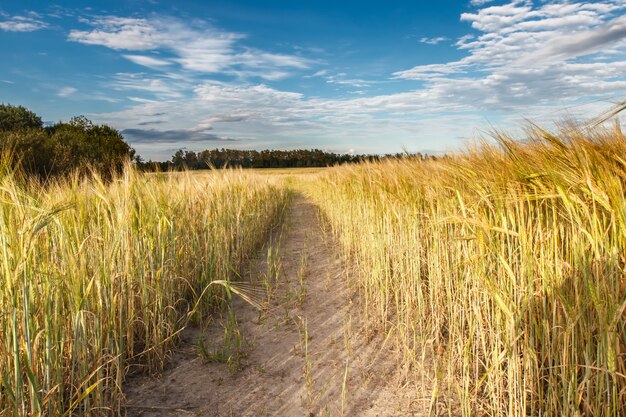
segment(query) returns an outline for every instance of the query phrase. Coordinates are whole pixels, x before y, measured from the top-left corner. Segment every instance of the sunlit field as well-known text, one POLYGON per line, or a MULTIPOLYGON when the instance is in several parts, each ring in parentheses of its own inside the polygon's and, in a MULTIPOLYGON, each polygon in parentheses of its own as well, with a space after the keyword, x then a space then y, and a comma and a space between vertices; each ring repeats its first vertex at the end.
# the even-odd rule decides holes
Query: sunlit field
POLYGON ((154 0, 67 2, 0 0, 0 395, 0 417, 626 417, 626 89, 626 0, 318 1, 190 1, 154 0))
MULTIPOLYGON (((248 168, 243 171, 248 174, 255 174, 276 177, 295 176, 313 174, 317 174, 325 172, 329 168, 321 167, 301 167, 297 168, 248 168)), ((224 170, 218 169, 214 169, 212 170, 205 170, 189 171, 190 174, 197 177, 209 176, 221 173, 224 170)), ((175 172, 149 172, 145 175, 152 176, 162 176, 164 177, 169 176, 184 175, 187 173, 175 172)))
POLYGON ((626 158, 626 141, 619 128, 582 128, 569 125, 554 134, 532 126, 523 142, 501 135, 456 155, 437 159, 407 158, 321 169, 237 170, 142 174, 131 167, 108 183, 96 175, 66 179, 43 186, 5 168, 0 179, 0 255, 2 270, 0 292, 0 415, 123 415, 123 391, 130 370, 139 375, 158 375, 164 368, 181 329, 191 323, 204 323, 220 309, 224 289, 210 282, 240 280, 242 269, 282 218, 293 193, 301 193, 315 203, 334 234, 351 272, 348 283, 358 296, 355 304, 370 330, 384 335, 400 351, 398 369, 408 370, 407 386, 415 386, 415 397, 430 414, 511 416, 560 415, 620 416, 626 413, 626 158))
POLYGON ((85 180, 71 179, 43 188, 5 170, 0 178, 0 255, 2 272, 0 276, 0 416, 48 415, 114 415, 119 413, 124 378, 131 364, 151 375, 161 370, 181 328, 195 318, 205 319, 219 300, 220 287, 209 286, 209 282, 234 278, 245 260, 266 237, 266 232, 279 221, 287 199, 286 192, 260 177, 241 172, 226 171, 200 177, 186 173, 167 176, 148 176, 129 170, 111 183, 103 183, 97 175, 85 180))
POLYGON ((359 268, 353 279, 367 314, 384 331, 394 335, 405 365, 416 371, 430 368, 432 376, 422 382, 430 396, 431 413, 438 402, 448 403, 448 409, 466 416, 483 415, 513 416, 566 415, 613 416, 626 415, 626 141, 619 128, 590 130, 569 126, 554 134, 532 127, 523 143, 497 134, 497 144, 483 144, 460 155, 435 161, 403 160, 334 168, 307 190, 329 221, 349 260, 359 268))

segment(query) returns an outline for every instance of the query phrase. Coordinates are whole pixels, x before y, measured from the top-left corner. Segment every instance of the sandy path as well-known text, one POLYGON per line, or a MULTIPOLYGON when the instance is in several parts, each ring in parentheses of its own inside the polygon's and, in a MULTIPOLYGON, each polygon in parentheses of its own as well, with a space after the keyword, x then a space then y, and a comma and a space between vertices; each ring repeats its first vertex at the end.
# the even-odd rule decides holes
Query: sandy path
MULTIPOLYGON (((263 314, 238 298, 233 304, 240 333, 245 341, 239 371, 223 363, 211 362, 197 352, 197 339, 202 338, 210 351, 217 351, 222 344, 227 317, 216 319, 207 329, 187 329, 169 367, 159 379, 144 377, 130 381, 127 387, 126 415, 147 417, 180 416, 383 416, 421 415, 411 409, 421 408, 411 398, 410 390, 397 390, 403 383, 392 353, 381 335, 367 335, 362 328, 357 308, 345 283, 346 270, 339 256, 339 250, 320 226, 316 208, 302 196, 297 195, 289 212, 280 239, 274 235, 274 249, 278 248, 282 266, 271 297, 272 311, 263 314)), ((251 264, 248 278, 253 282, 261 282, 268 271, 267 246, 251 264)))

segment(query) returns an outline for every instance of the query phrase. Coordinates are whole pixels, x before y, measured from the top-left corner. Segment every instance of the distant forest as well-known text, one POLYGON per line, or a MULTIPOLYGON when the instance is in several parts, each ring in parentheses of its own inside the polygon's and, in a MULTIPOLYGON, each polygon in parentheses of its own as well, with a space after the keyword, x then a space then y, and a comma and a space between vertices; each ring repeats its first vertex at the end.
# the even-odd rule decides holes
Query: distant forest
POLYGON ((178 150, 169 161, 160 162, 150 161, 146 162, 138 161, 139 166, 144 170, 151 171, 157 170, 162 171, 187 169, 192 170, 197 170, 213 168, 236 167, 247 168, 283 168, 306 167, 323 167, 341 164, 380 160, 390 158, 396 159, 408 157, 426 159, 434 159, 433 156, 422 155, 421 153, 413 154, 402 153, 382 155, 350 154, 342 154, 322 151, 318 149, 280 150, 236 150, 224 148, 220 149, 206 150, 199 152, 178 150))
POLYGON ((230 167, 241 168, 272 168, 323 167, 342 164, 389 159, 411 158, 434 159, 434 157, 420 154, 397 153, 384 155, 344 154, 323 151, 318 149, 280 150, 252 150, 214 149, 197 152, 179 149, 169 161, 144 161, 126 141, 119 131, 108 126, 95 124, 82 116, 74 117, 68 122, 59 122, 45 127, 40 117, 25 107, 0 104, 0 162, 9 158, 10 166, 17 167, 23 172, 43 179, 80 172, 98 171, 105 176, 120 172, 126 164, 132 161, 139 168, 145 171, 196 170, 230 167))

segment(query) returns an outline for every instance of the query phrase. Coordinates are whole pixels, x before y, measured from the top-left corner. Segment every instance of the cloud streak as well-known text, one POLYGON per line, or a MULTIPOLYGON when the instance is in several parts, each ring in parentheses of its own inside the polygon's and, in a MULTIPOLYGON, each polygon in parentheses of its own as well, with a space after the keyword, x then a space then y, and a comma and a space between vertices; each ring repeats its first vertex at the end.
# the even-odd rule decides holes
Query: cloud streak
POLYGON ((571 59, 597 52, 614 44, 626 38, 626 16, 622 16, 611 21, 604 25, 591 29, 563 35, 551 39, 545 43, 539 48, 526 55, 519 63, 526 64, 536 61, 558 61, 571 59))
POLYGON ((58 92, 57 95, 58 96, 64 98, 69 96, 73 94, 78 91, 76 88, 69 86, 61 88, 58 92))
POLYGON ((136 55, 125 54, 123 57, 134 63, 138 65, 143 66, 154 69, 162 69, 167 66, 172 65, 172 62, 162 59, 155 58, 150 56, 136 55))
POLYGON ((256 77, 268 80, 275 80, 287 77, 294 70, 308 69, 313 61, 296 55, 274 53, 241 45, 246 36, 242 34, 220 30, 202 22, 196 22, 192 25, 175 18, 156 17, 148 18, 131 18, 112 16, 103 16, 88 21, 91 30, 70 30, 68 40, 84 44, 103 46, 114 50, 135 52, 123 56, 135 64, 157 69, 176 64, 186 70, 198 73, 217 74, 227 74, 240 78, 249 78, 256 77), (136 52, 165 51, 171 57, 167 58, 156 58, 136 52))
POLYGON ((431 38, 423 37, 418 42, 430 45, 436 45, 442 42, 449 40, 449 38, 442 36, 438 36, 440 37, 435 37, 431 38))
POLYGON ((34 12, 29 12, 27 16, 20 16, 18 15, 10 17, 6 20, 0 21, 0 30, 11 32, 31 32, 46 28, 48 27, 48 24, 41 19, 40 15, 34 12))

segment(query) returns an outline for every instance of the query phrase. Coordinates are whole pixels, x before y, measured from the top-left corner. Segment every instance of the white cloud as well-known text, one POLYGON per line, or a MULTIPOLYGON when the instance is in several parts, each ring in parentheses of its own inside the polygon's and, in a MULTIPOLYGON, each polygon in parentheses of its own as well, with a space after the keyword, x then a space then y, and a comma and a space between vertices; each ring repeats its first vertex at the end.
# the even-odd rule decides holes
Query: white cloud
MULTIPOLYGON (((394 82, 410 86, 403 92, 370 96, 366 94, 344 98, 316 98, 292 91, 281 91, 267 82, 251 83, 245 80, 250 74, 262 72, 280 78, 290 71, 305 69, 309 63, 298 57, 274 55, 259 50, 241 47, 242 37, 236 38, 226 44, 213 43, 185 49, 158 46, 168 52, 166 60, 190 58, 183 66, 215 70, 244 79, 237 82, 196 81, 168 72, 158 76, 143 74, 117 74, 113 88, 153 94, 155 100, 135 97, 136 104, 120 112, 100 115, 99 118, 121 128, 144 129, 160 114, 158 122, 164 137, 170 138, 186 129, 186 137, 198 131, 217 138, 256 138, 255 147, 297 145, 304 143, 335 144, 364 151, 397 152, 403 144, 414 150, 430 149, 441 150, 475 134, 474 127, 491 123, 519 121, 520 116, 542 119, 547 114, 552 121, 560 115, 556 109, 566 108, 569 115, 588 117, 607 104, 595 103, 586 107, 570 107, 574 103, 618 95, 626 91, 626 35, 622 31, 626 18, 619 16, 626 7, 626 1, 606 1, 591 3, 569 1, 543 2, 515 1, 502 5, 485 7, 462 15, 462 20, 475 29, 457 39, 455 45, 465 56, 459 60, 417 66, 396 72, 394 82), (201 50, 211 51, 204 60, 201 50), (218 62, 217 55, 224 57, 224 62, 218 62)), ((377 82, 358 79, 348 74, 321 70, 305 76, 336 84, 365 85, 377 82)), ((152 152, 147 139, 136 146, 139 152, 152 152)), ((196 33, 202 29, 186 27, 196 33)))
POLYGON ((226 123, 236 123, 245 122, 249 120, 254 119, 257 115, 257 113, 250 111, 244 111, 232 110, 231 112, 223 113, 216 113, 205 119, 200 121, 197 125, 192 128, 193 131, 198 131, 213 130, 214 126, 226 123))
POLYGON ((125 58, 138 65, 139 65, 155 69, 162 69, 162 68, 172 64, 170 61, 164 60, 148 56, 140 55, 129 55, 127 54, 123 57, 125 58))
POLYGON ((329 84, 344 85, 361 88, 370 86, 371 84, 375 83, 375 81, 353 78, 349 78, 346 73, 337 73, 339 74, 332 75, 328 74, 323 77, 326 81, 329 84))
POLYGON ((69 34, 68 38, 73 41, 93 45, 99 45, 118 50, 130 50, 137 51, 155 49, 162 43, 164 39, 163 34, 152 24, 147 19, 125 18, 110 16, 96 19, 90 23, 97 28, 89 31, 72 30, 69 34))
POLYGON ((436 37, 430 38, 424 37, 419 40, 420 43, 423 43, 431 45, 436 45, 444 41, 450 40, 449 39, 449 38, 442 36, 438 36, 440 37, 436 37))
POLYGON ((608 1, 592 3, 565 1, 546 2, 535 5, 529 1, 514 1, 503 5, 485 7, 475 12, 462 14, 461 19, 471 24, 479 33, 462 36, 456 43, 458 49, 468 52, 461 60, 438 64, 422 65, 394 73, 395 77, 426 82, 421 91, 432 104, 448 102, 466 110, 525 111, 537 105, 563 104, 584 98, 610 94, 620 94, 620 90, 626 88, 626 73, 623 66, 626 61, 626 16, 616 17, 616 14, 626 9, 626 1, 608 1))
MULTIPOLYGON (((139 129, 127 131, 127 138, 144 158, 170 159, 174 142, 176 150, 181 147, 197 150, 216 147, 215 138, 227 138, 229 142, 217 146, 242 149, 257 148, 301 148, 314 146, 325 149, 335 149, 338 143, 345 149, 354 148, 362 152, 397 152, 404 148, 430 153, 449 151, 462 145, 466 140, 479 134, 477 127, 489 124, 496 126, 504 120, 492 117, 488 119, 480 113, 467 111, 473 104, 466 101, 460 103, 446 102, 448 91, 442 90, 436 93, 418 90, 380 96, 339 99, 308 98, 299 93, 282 91, 263 85, 229 85, 221 83, 205 83, 190 97, 173 101, 153 101, 141 103, 120 112, 98 115, 93 119, 108 123, 121 129, 139 129), (245 141, 244 138, 257 138, 254 142, 245 141)), ((561 116, 551 104, 541 103, 523 114, 534 118, 550 113, 549 121, 561 116)), ((583 107, 568 110, 570 115, 597 114, 601 104, 595 108, 583 107)), ((473 88, 473 94, 480 95, 480 86, 472 86, 472 82, 462 82, 454 87, 460 91, 473 88)), ((579 74, 588 71, 602 71, 601 66, 593 68, 585 67, 578 68, 579 74)), ((519 117, 505 120, 508 126, 520 122, 519 117)))
POLYGON ((145 99, 147 98, 132 96, 128 96, 127 99, 133 102, 140 103, 154 103, 158 102, 157 100, 145 99))
POLYGON ((62 97, 67 97, 73 94, 78 91, 76 88, 69 86, 61 88, 57 93, 57 96, 62 97))
POLYGON ((492 32, 511 27, 514 24, 531 17, 532 6, 527 3, 522 5, 517 1, 508 4, 497 6, 493 6, 482 9, 476 13, 465 13, 461 14, 461 21, 470 21, 473 28, 483 32, 492 32))
POLYGON ((48 25, 42 20, 38 14, 33 12, 29 12, 27 16, 14 16, 10 17, 6 20, 0 22, 0 30, 12 32, 31 32, 39 30, 47 27, 48 25))
POLYGON ((341 143, 343 149, 358 148, 360 152, 397 152, 405 145, 409 150, 442 149, 441 137, 446 137, 449 145, 473 133, 471 126, 480 124, 481 116, 460 116, 445 120, 429 111, 429 105, 418 92, 343 100, 308 98, 299 93, 282 91, 261 84, 244 86, 227 85, 220 83, 207 83, 198 87, 193 96, 176 102, 158 101, 140 103, 120 112, 98 115, 94 119, 125 129, 128 139, 143 157, 165 159, 171 157, 173 147, 164 143, 176 143, 176 148, 183 147, 198 150, 216 146, 209 138, 231 138, 226 147, 239 148, 299 148, 313 146, 331 149, 341 143), (416 111, 429 115, 425 118, 415 118, 416 111), (253 145, 240 139, 256 138, 253 145), (385 116, 380 115, 384 112, 390 112, 385 116), (385 138, 381 148, 381 138, 385 138))
POLYGON ((153 76, 142 73, 117 73, 109 84, 110 88, 119 91, 140 91, 151 94, 157 98, 164 100, 169 100, 183 97, 183 93, 190 88, 189 83, 185 80, 173 78, 166 75, 162 76, 153 76))
POLYGON ((303 95, 299 93, 279 91, 262 84, 253 86, 230 86, 216 85, 212 83, 206 83, 195 88, 196 97, 202 102, 219 103, 222 105, 242 105, 248 108, 254 108, 260 106, 273 106, 276 104, 295 102, 302 99, 303 95))
POLYGON ((524 56, 520 63, 528 63, 536 61, 559 61, 571 59, 601 51, 608 46, 611 46, 617 42, 626 38, 626 16, 622 16, 607 23, 607 24, 588 30, 584 30, 565 34, 551 38, 537 49, 534 50, 524 56))
POLYGON ((234 56, 234 60, 235 64, 240 64, 253 67, 273 66, 278 67, 288 67, 302 69, 307 69, 310 61, 299 56, 268 53, 260 50, 248 49, 246 51, 239 53, 234 56))
POLYGON ((318 71, 313 74, 303 76, 303 78, 321 78, 325 80, 325 82, 329 84, 344 85, 361 88, 362 87, 368 87, 381 81, 377 80, 368 80, 357 78, 350 78, 347 73, 341 72, 333 74, 327 69, 323 69, 318 71))
POLYGON ((462 73, 467 66, 466 64, 459 62, 460 63, 438 64, 421 65, 411 69, 394 73, 394 77, 399 78, 415 80, 424 80, 434 78, 447 76, 448 75, 462 73))
POLYGON ((308 77, 320 77, 324 76, 328 74, 328 70, 324 69, 322 69, 309 76, 305 76, 308 77))
POLYGON ((192 25, 177 19, 156 17, 147 19, 108 16, 95 19, 89 23, 94 27, 89 30, 71 30, 68 40, 90 45, 101 45, 115 50, 138 51, 164 50, 173 56, 167 60, 158 59, 142 55, 123 55, 137 64, 153 68, 165 67, 169 63, 176 63, 186 70, 202 73, 224 73, 242 78, 255 77, 271 80, 283 78, 289 75, 289 70, 301 70, 309 68, 311 61, 300 56, 274 53, 240 45, 245 36, 241 34, 219 30, 198 21, 192 25))
POLYGON ((241 80, 245 80, 256 77, 264 80, 271 81, 275 81, 283 79, 288 77, 292 74, 290 72, 282 70, 244 70, 228 69, 223 73, 236 77, 241 80))

